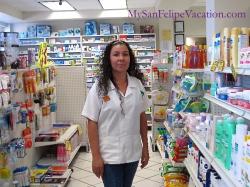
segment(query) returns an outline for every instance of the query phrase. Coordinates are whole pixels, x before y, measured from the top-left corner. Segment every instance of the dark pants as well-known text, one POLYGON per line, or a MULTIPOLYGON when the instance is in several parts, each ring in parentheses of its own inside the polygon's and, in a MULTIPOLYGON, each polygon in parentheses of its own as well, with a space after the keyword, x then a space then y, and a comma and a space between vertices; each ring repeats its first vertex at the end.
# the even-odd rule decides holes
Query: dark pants
POLYGON ((131 187, 132 185, 133 179, 135 175, 138 165, 139 161, 137 161, 135 162, 128 163, 122 164, 105 164, 104 167, 104 174, 103 178, 104 186, 107 187, 131 187))

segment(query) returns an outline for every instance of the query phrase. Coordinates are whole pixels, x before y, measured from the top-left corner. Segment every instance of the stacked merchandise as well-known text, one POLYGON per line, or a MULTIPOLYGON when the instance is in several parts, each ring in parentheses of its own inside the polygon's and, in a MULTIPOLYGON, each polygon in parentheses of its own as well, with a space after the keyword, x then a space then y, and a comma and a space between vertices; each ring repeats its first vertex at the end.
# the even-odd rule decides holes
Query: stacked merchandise
MULTIPOLYGON (((57 109, 55 86, 55 80, 56 72, 54 67, 47 61, 46 44, 42 43, 40 46, 37 67, 34 68, 32 58, 28 58, 28 63, 24 66, 20 65, 16 52, 17 34, 13 33, 5 33, 0 37, 1 45, 5 46, 15 47, 15 50, 6 50, 7 54, 13 58, 1 58, 1 62, 3 70, 0 75, 0 97, 2 101, 0 107, 0 128, 1 132, 0 139, 0 186, 30 186, 32 182, 44 182, 41 174, 45 172, 44 168, 40 168, 35 175, 30 170, 40 157, 42 151, 38 150, 39 144, 35 141, 40 134, 45 129, 50 129, 50 127, 55 121, 55 113, 57 109), (32 177, 37 179, 33 181, 32 177)), ((76 126, 69 133, 70 140, 63 137, 65 133, 63 135, 53 134, 53 137, 44 139, 54 139, 49 143, 59 142, 66 147, 57 152, 65 152, 67 157, 63 161, 64 163, 61 168, 52 167, 48 167, 49 177, 53 173, 57 175, 64 173, 62 177, 65 181, 70 175, 72 170, 64 170, 68 168, 65 162, 72 158, 71 152, 76 152, 76 148, 79 144, 79 138, 78 133, 80 128, 76 126)))
MULTIPOLYGON (((202 98, 203 94, 205 90, 209 89, 208 81, 203 82, 204 75, 203 74, 203 69, 195 69, 197 68, 192 69, 185 67, 188 69, 183 69, 184 64, 189 64, 196 59, 200 64, 200 59, 205 58, 202 51, 201 58, 196 57, 192 52, 190 59, 187 54, 189 54, 188 50, 183 50, 179 51, 177 50, 174 54, 173 66, 174 84, 172 90, 172 95, 174 104, 174 111, 179 112, 192 112, 194 113, 205 112, 208 110, 209 104, 207 101, 202 98)), ((203 64, 202 68, 204 68, 204 60, 202 60, 201 64, 203 64)))
POLYGON ((203 113, 199 114, 186 114, 185 119, 186 129, 188 130, 188 134, 192 142, 189 146, 188 156, 184 163, 189 169, 193 179, 198 179, 197 183, 201 183, 206 186, 212 185, 217 186, 221 185, 226 186, 246 186, 249 184, 248 180, 249 176, 248 150, 247 146, 248 138, 248 126, 246 122, 243 118, 234 116, 229 114, 226 114, 222 116, 213 116, 207 113, 203 113), (202 178, 198 175, 204 176, 202 178))
POLYGON ((162 168, 161 175, 164 179, 165 183, 164 184, 165 187, 170 187, 174 186, 183 187, 187 187, 188 185, 188 174, 185 168, 183 167, 174 167, 170 164, 165 162, 165 163, 162 164, 162 168))

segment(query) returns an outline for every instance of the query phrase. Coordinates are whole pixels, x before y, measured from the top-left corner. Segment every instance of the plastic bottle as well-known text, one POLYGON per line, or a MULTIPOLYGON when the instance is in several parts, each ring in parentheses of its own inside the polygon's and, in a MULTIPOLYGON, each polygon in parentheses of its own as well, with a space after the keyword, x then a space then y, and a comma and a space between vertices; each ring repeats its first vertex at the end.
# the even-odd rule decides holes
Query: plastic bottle
POLYGON ((236 127, 235 144, 235 154, 234 169, 234 173, 236 177, 236 178, 240 178, 241 174, 242 167, 243 163, 242 164, 243 150, 244 136, 248 135, 247 134, 247 130, 248 126, 245 121, 242 117, 238 117, 236 120, 236 127))
POLYGON ((189 46, 185 46, 185 67, 187 68, 191 68, 190 65, 190 58, 191 54, 190 47, 189 46))
POLYGON ((229 67, 230 65, 230 32, 229 28, 224 28, 223 33, 223 44, 224 42, 223 47, 224 47, 223 52, 224 50, 223 54, 223 58, 225 63, 225 67, 229 67))
POLYGON ((224 162, 225 168, 229 170, 231 166, 231 161, 232 157, 231 159, 232 147, 232 137, 234 133, 235 135, 236 128, 236 124, 235 120, 231 117, 230 118, 226 120, 225 127, 225 142, 224 140, 225 151, 223 157, 224 155, 224 162))
POLYGON ((234 27, 231 31, 231 41, 230 56, 230 65, 233 65, 235 69, 236 67, 237 69, 238 63, 238 36, 240 32, 240 29, 235 27, 235 29, 234 27))
POLYGON ((219 160, 221 156, 221 147, 222 141, 221 143, 222 137, 221 139, 222 135, 223 126, 223 122, 222 120, 218 120, 216 123, 215 132, 215 150, 214 154, 216 158, 217 157, 219 160))

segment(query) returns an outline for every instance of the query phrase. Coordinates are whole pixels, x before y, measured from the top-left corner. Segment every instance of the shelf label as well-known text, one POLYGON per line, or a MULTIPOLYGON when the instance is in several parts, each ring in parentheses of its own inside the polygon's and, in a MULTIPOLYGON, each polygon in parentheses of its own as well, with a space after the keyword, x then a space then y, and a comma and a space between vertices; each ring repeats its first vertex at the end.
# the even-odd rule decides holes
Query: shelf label
POLYGON ((210 71, 215 72, 217 68, 218 64, 218 61, 214 61, 211 66, 210 71))
POLYGON ((182 91, 178 94, 177 98, 180 99, 184 96, 184 93, 182 91))
POLYGON ((78 134, 81 135, 82 135, 83 132, 81 126, 79 125, 77 125, 78 134))
POLYGON ((66 140, 65 143, 65 149, 68 151, 72 151, 72 146, 70 140, 66 140))
POLYGON ((183 72, 182 70, 178 69, 174 71, 174 75, 177 76, 182 76, 183 72))
POLYGON ((218 63, 217 68, 218 66, 218 71, 223 71, 225 66, 225 64, 224 60, 219 60, 218 63))

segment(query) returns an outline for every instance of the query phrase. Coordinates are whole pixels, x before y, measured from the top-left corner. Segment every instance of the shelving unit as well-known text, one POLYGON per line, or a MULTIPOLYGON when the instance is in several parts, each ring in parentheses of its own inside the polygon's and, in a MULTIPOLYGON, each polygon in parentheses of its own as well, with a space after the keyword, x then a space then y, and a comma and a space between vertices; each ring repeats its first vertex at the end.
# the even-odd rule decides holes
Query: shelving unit
POLYGON ((35 142, 35 147, 39 147, 52 145, 63 144, 65 143, 65 141, 69 140, 77 131, 78 130, 77 125, 71 125, 65 132, 64 134, 60 136, 60 137, 57 141, 47 142, 35 142))
POLYGON ((156 145, 162 159, 165 160, 166 158, 165 159, 165 154, 162 150, 160 145, 158 141, 156 141, 156 145))
POLYGON ((236 106, 237 105, 233 105, 226 101, 221 100, 215 97, 208 94, 205 94, 204 98, 219 106, 236 114, 249 120, 250 120, 250 110, 236 106))
POLYGON ((215 158, 211 152, 204 146, 205 144, 206 143, 202 142, 196 134, 191 132, 188 132, 188 134, 192 141, 195 143, 199 150, 200 150, 207 160, 213 167, 218 173, 223 180, 224 180, 229 187, 237 187, 242 186, 237 180, 231 173, 231 172, 225 169, 217 158, 215 158))
POLYGON ((189 160, 187 158, 184 160, 184 164, 188 171, 190 175, 190 176, 193 180, 195 185, 195 187, 203 187, 202 183, 198 180, 197 176, 193 168, 189 163, 189 160))
POLYGON ((39 164, 51 164, 52 166, 56 165, 57 167, 58 165, 61 166, 59 165, 65 166, 63 165, 69 166, 70 166, 70 165, 74 158, 81 146, 80 143, 75 149, 73 152, 71 152, 69 160, 67 162, 63 162, 56 160, 58 159, 54 157, 48 158, 43 158, 39 160, 39 164))
POLYGON ((66 172, 61 176, 56 178, 64 178, 66 179, 64 183, 60 184, 56 183, 36 183, 38 184, 34 183, 32 183, 31 182, 30 187, 37 187, 35 186, 44 187, 65 187, 68 181, 69 180, 72 173, 73 172, 72 169, 67 169, 66 172))

